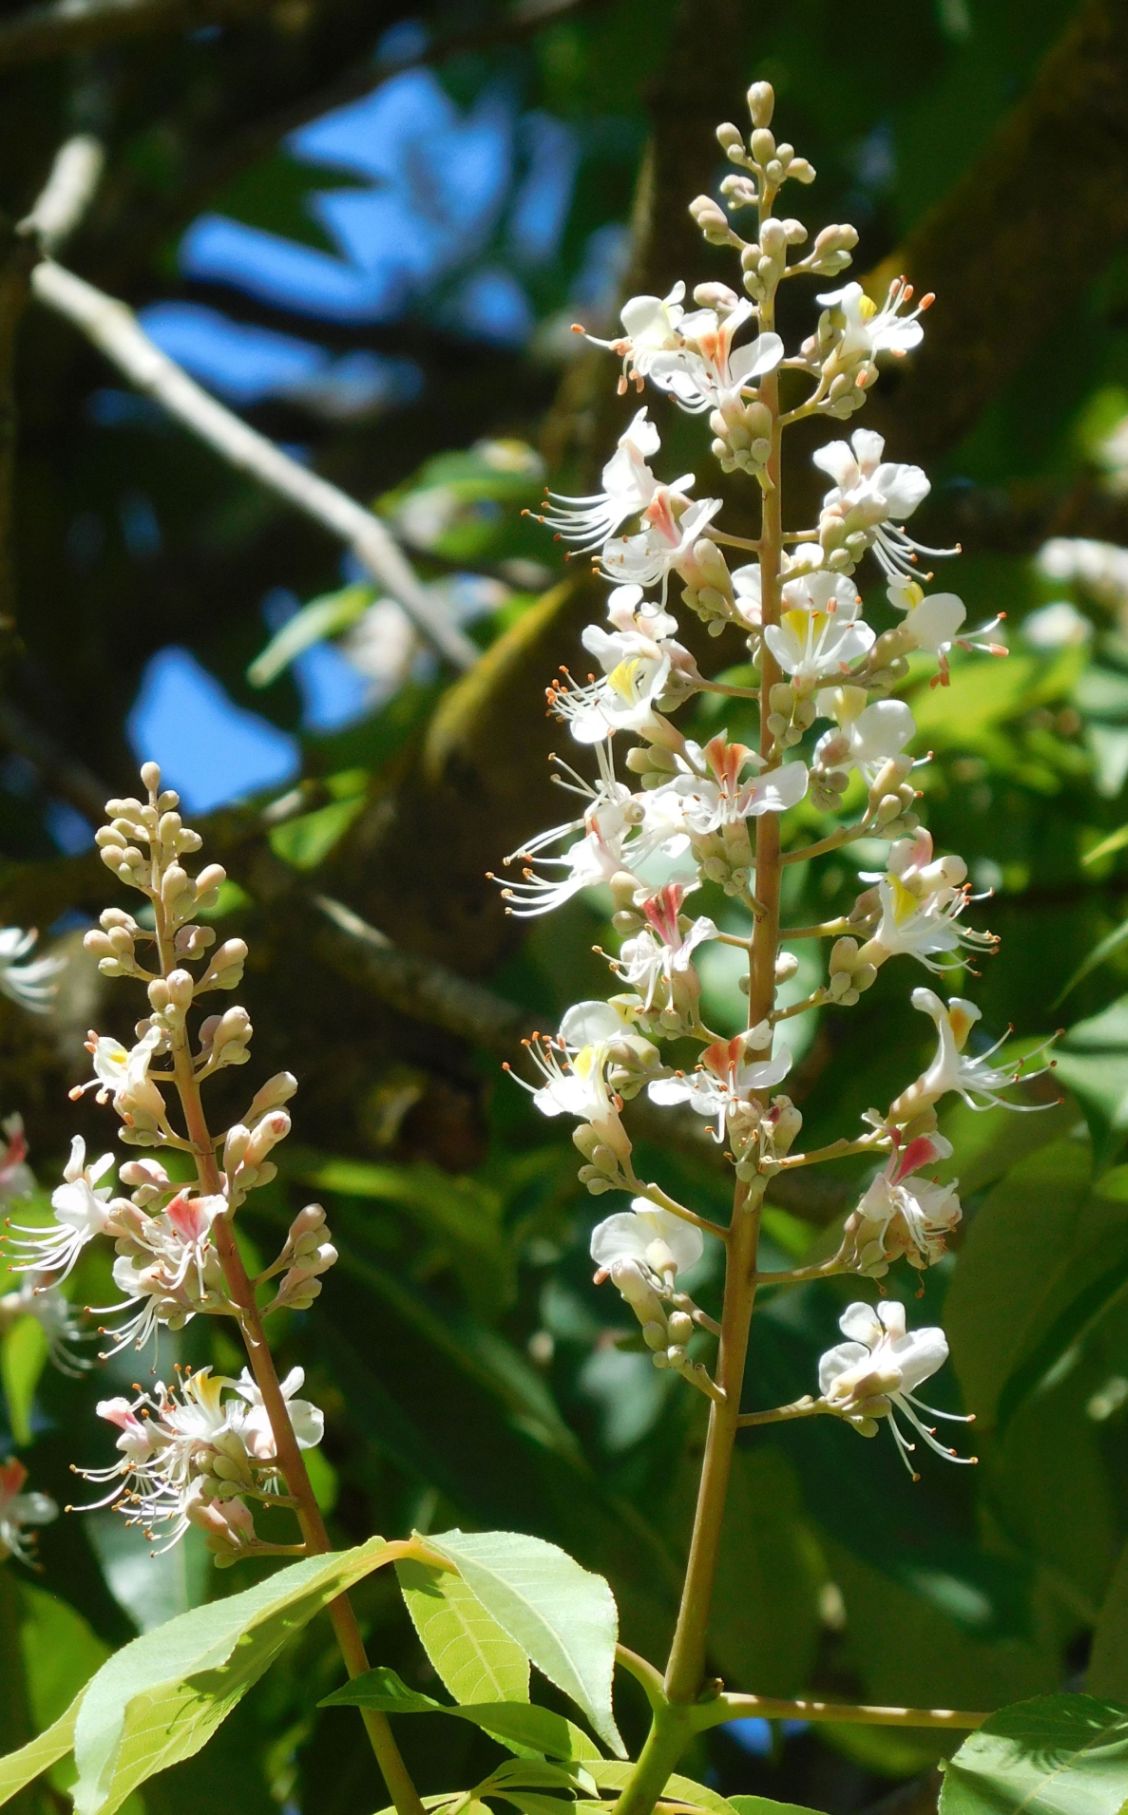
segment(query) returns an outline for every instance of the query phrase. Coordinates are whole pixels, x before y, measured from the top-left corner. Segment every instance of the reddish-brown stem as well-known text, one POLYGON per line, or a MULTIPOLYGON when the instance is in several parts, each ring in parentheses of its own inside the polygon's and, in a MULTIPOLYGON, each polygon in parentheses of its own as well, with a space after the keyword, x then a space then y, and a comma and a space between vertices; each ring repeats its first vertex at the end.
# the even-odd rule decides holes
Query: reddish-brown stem
MULTIPOLYGON (((705 1673, 707 1634, 733 1450, 737 1432, 755 1292, 763 1180, 736 1184, 729 1236, 716 1380, 724 1395, 712 1404, 685 1582, 665 1679, 666 1696, 674 1705, 692 1702, 698 1696, 705 1673)), ((769 1021, 774 1007, 780 932, 780 834, 778 814, 764 813, 756 821, 756 896, 759 911, 750 944, 749 1025, 769 1021)), ((778 379, 774 372, 763 379, 760 398, 772 418, 771 452, 767 465, 759 543, 762 624, 778 624, 780 615, 782 550, 780 429, 778 379)), ((762 646, 760 690, 760 750, 769 757, 773 741, 768 726, 770 691, 781 675, 769 648, 762 646)), ((774 297, 761 304, 760 330, 766 333, 774 328, 774 297)), ((626 1795, 619 1804, 619 1815, 637 1815, 626 1795)), ((761 219, 772 210, 770 193, 762 204, 761 219)), ((771 1031, 759 1052, 766 1057, 771 1051, 771 1031)))
MULTIPOLYGON (((216 1218, 211 1231, 229 1295, 236 1310, 249 1361, 273 1435, 276 1458, 294 1506, 307 1553, 328 1554, 332 1546, 293 1427, 255 1295, 228 1214, 216 1218)), ((215 1156, 215 1144, 205 1117, 186 1029, 183 1022, 170 1044, 176 1090, 198 1170, 198 1184, 206 1195, 222 1195, 223 1181, 215 1156)), ((423 1805, 384 1715, 373 1709, 360 1709, 372 1748, 398 1815, 423 1815, 423 1805)), ((349 1596, 342 1594, 330 1602, 327 1609, 350 1680, 371 1668, 349 1596)), ((171 944, 155 872, 153 896, 157 945, 164 977, 173 967, 171 944)))

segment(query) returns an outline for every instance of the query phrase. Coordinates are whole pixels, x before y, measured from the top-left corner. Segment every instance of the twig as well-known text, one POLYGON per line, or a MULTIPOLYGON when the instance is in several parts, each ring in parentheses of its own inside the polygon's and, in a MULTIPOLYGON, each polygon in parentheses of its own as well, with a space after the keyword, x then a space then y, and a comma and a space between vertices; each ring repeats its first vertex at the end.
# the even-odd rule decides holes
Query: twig
POLYGON ((122 38, 157 32, 170 32, 251 18, 272 10, 278 0, 54 0, 53 4, 31 6, 0 24, 0 68, 93 49, 122 38))
POLYGON ((991 1716, 986 1712, 933 1708, 917 1708, 840 1703, 817 1700, 788 1701, 749 1694, 727 1693, 716 1698, 719 1704, 715 1724, 750 1716, 770 1719, 877 1724, 898 1727, 970 1730, 980 1727, 991 1716))
POLYGON ((54 254, 77 228, 91 203, 104 171, 106 159, 105 147, 100 138, 90 132, 80 132, 67 139, 57 151, 44 186, 31 210, 19 224, 18 232, 34 241, 42 252, 54 254))
POLYGON ((251 164, 270 153, 280 141, 315 119, 366 97, 388 81, 419 68, 434 67, 460 55, 481 52, 523 40, 559 19, 588 9, 607 0, 520 0, 508 13, 444 35, 414 51, 377 62, 368 57, 243 127, 198 165, 186 190, 176 201, 178 219, 196 212, 203 198, 251 164))
POLYGON ((146 335, 130 308, 47 258, 32 273, 32 289, 37 300, 72 323, 135 385, 228 462, 314 520, 343 542, 406 613, 419 631, 449 662, 464 670, 478 658, 475 645, 451 623, 422 586, 381 521, 358 502, 303 467, 208 394, 146 335))
POLYGON ((14 564, 12 554, 14 481, 16 445, 16 415, 13 375, 16 338, 28 294, 30 273, 33 256, 31 249, 7 221, 0 220, 0 629, 11 629, 15 616, 14 564))
POLYGON ((0 742, 33 764, 45 788, 67 802, 95 825, 100 824, 104 811, 104 804, 110 792, 89 768, 55 739, 44 725, 23 711, 10 699, 0 698, 0 742))
POLYGON ((485 1048, 501 1057, 511 1057, 531 1025, 525 1010, 502 996, 462 976, 435 960, 405 950, 349 907, 329 895, 308 892, 301 877, 263 846, 245 864, 246 883, 257 899, 302 917, 315 955, 331 970, 394 1010, 485 1048))

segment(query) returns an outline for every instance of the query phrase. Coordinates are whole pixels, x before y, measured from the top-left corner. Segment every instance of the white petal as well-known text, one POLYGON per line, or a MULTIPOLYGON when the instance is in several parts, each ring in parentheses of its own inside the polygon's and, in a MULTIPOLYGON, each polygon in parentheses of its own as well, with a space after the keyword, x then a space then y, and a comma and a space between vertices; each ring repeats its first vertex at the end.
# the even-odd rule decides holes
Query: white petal
POLYGON ((601 1043, 621 1037, 626 1030, 622 1017, 605 1001, 591 1000, 578 1003, 567 1009, 560 1025, 560 1036, 569 1047, 578 1048, 601 1043))
POLYGON ((754 342, 733 351, 728 363, 730 375, 736 385, 746 384, 776 369, 784 356, 784 345, 779 335, 771 332, 760 335, 754 342))

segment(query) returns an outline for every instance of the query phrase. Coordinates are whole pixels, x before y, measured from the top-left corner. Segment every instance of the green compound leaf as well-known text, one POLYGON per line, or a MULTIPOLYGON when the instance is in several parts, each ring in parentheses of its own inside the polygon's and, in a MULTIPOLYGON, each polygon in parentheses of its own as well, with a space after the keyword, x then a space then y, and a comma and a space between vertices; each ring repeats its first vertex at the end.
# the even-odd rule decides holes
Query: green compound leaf
POLYGON ((597 1746, 574 1723, 548 1709, 514 1701, 490 1702, 450 1706, 409 1688, 392 1669, 380 1667, 354 1679, 324 1699, 320 1706, 351 1705, 372 1708, 390 1714, 441 1713, 470 1722, 519 1754, 575 1761, 601 1757, 597 1746))
POLYGON ((614 1598, 604 1578, 587 1571, 559 1548, 543 1540, 521 1534, 499 1532, 470 1534, 458 1530, 425 1539, 428 1546, 455 1565, 467 1586, 498 1625, 523 1649, 532 1663, 583 1710, 595 1732, 622 1758, 626 1753, 612 1713, 611 1690, 618 1622, 614 1598))
POLYGON ((946 1766, 939 1815, 1004 1815, 1021 1810, 1023 1815, 1118 1815, 1128 1798, 1128 1708, 1085 1695, 1052 1695, 1021 1702, 997 1712, 963 1743, 946 1766))
POLYGON ((300 1561, 252 1588, 214 1604, 185 1613, 128 1644, 99 1670, 85 1689, 73 1728, 78 1778, 73 1792, 76 1815, 113 1815, 135 1787, 159 1771, 198 1752, 230 1712, 300 1629, 343 1589, 378 1566, 387 1547, 383 1539, 375 1538, 354 1550, 300 1561))
POLYGON ((498 1625, 460 1576, 410 1560, 397 1564, 396 1573, 406 1607, 425 1652, 443 1684, 461 1705, 489 1702, 528 1703, 530 1663, 526 1651, 498 1625))

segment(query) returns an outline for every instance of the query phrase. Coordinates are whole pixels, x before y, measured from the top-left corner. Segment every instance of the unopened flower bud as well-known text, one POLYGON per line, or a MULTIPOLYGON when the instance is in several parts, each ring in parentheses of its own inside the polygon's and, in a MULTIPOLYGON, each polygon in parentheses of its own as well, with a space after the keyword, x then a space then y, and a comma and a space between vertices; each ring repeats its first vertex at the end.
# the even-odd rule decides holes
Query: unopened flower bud
POLYGON ((765 128, 770 126, 774 111, 775 95, 772 84, 766 81, 757 81, 749 87, 746 98, 749 112, 754 128, 765 128))
POLYGON ((177 958, 194 959, 201 957, 215 943, 216 935, 215 930, 208 926, 186 923, 177 929, 174 940, 174 950, 177 958))
POLYGON ((262 1118, 248 1139, 244 1154, 244 1164, 253 1167, 258 1167, 274 1147, 289 1134, 291 1127, 291 1118, 285 1110, 276 1110, 262 1118))
POLYGON ((696 198, 690 205, 689 211, 694 221, 709 243, 726 244, 730 238, 732 231, 725 213, 712 197, 702 195, 696 198))
POLYGON ((188 971, 178 968, 168 972, 167 983, 172 1005, 182 1015, 192 1004, 195 986, 194 979, 188 971))
POLYGON ((226 872, 222 865, 214 863, 203 866, 197 876, 195 882, 197 904, 202 907, 214 907, 220 887, 226 879, 226 872))
POLYGON ((245 940, 234 938, 226 941, 217 948, 199 985, 200 993, 214 989, 228 989, 236 987, 242 978, 248 950, 245 940))

